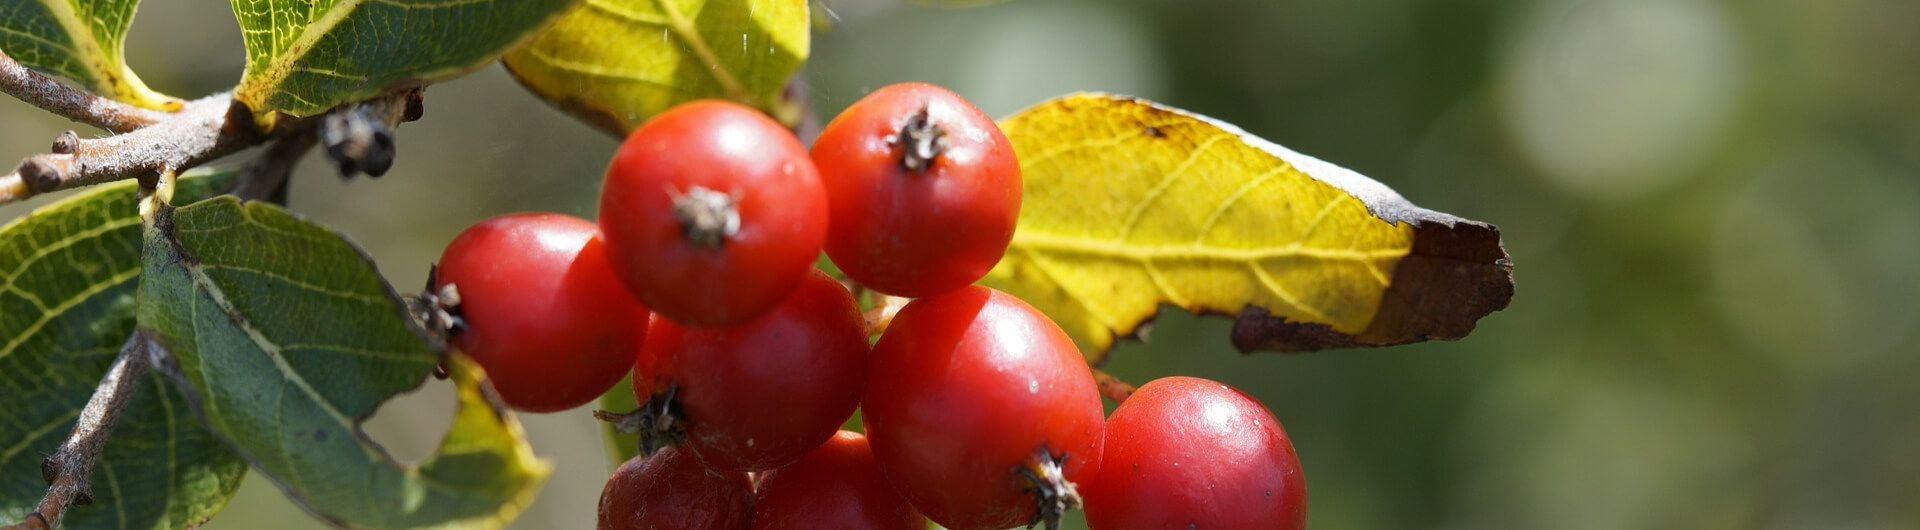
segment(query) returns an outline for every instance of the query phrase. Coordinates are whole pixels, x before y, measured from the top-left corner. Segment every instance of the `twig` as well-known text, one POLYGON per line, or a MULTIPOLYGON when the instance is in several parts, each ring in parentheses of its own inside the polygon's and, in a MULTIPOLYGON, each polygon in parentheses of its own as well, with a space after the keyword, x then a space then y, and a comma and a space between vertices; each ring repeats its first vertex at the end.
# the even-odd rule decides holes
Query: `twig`
POLYGON ((83 409, 72 432, 57 452, 42 463, 42 471, 49 484, 48 491, 34 512, 27 515, 26 519, 3 530, 48 530, 57 525, 70 504, 91 504, 90 475, 102 453, 116 420, 130 402, 149 368, 151 339, 136 331, 127 341, 90 399, 83 409))
POLYGON ((69 119, 98 127, 116 133, 124 133, 163 121, 169 113, 142 108, 101 97, 62 83, 28 68, 7 55, 4 51, 0 51, 0 90, 21 100, 69 119))
MULTIPOLYGON (((96 139, 82 139, 63 133, 52 152, 28 157, 11 173, 0 176, 0 206, 48 192, 132 178, 151 179, 166 171, 178 172, 258 144, 283 138, 292 144, 267 152, 265 164, 285 163, 289 166, 314 145, 316 130, 323 117, 295 118, 281 117, 270 134, 257 129, 250 110, 233 100, 228 92, 189 102, 182 110, 153 125, 111 137, 96 139)), ((333 113, 373 108, 380 123, 391 124, 419 117, 420 107, 418 91, 396 93, 372 101, 342 106, 333 113)), ((286 175, 269 173, 291 169, 265 167, 261 179, 284 181, 286 175)), ((386 156, 390 163, 392 141, 389 134, 386 156)), ((264 191, 271 194, 279 182, 265 182, 276 185, 264 191)))
POLYGON ((283 187, 300 159, 316 145, 318 140, 316 132, 310 126, 289 134, 273 144, 257 158, 250 162, 230 193, 246 201, 264 200, 271 197, 283 187))
MULTIPOLYGON (((131 178, 152 178, 164 171, 180 171, 260 143, 269 137, 255 128, 251 113, 233 101, 230 94, 223 93, 187 103, 182 110, 153 125, 130 132, 100 139, 80 139, 62 148, 72 148, 72 153, 49 153, 29 157, 12 173, 0 177, 0 204, 14 202, 36 194, 131 178)), ((298 128, 298 124, 287 124, 284 119, 280 131, 298 128)))
POLYGON ((1098 389, 1102 396, 1112 401, 1117 405, 1122 403, 1136 391, 1137 387, 1097 368, 1091 370, 1098 389))

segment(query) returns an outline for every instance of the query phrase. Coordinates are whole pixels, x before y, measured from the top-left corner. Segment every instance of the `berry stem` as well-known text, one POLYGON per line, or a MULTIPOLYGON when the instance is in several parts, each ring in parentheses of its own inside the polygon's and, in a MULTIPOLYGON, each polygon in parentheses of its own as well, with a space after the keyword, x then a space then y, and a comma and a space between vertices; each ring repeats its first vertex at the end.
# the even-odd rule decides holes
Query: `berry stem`
POLYGON ((593 414, 595 418, 612 423, 614 432, 638 434, 640 452, 642 456, 650 455, 665 447, 682 445, 686 437, 685 429, 681 425, 684 414, 676 399, 677 387, 670 385, 662 392, 656 392, 636 410, 625 413, 597 410, 593 414))
POLYGON ((893 318, 911 299, 882 294, 873 292, 874 307, 863 312, 863 316, 869 335, 883 334, 893 318))
POLYGON ((1122 403, 1136 391, 1137 387, 1117 377, 1094 367, 1092 373, 1098 388, 1103 397, 1113 401, 1116 405, 1122 403))

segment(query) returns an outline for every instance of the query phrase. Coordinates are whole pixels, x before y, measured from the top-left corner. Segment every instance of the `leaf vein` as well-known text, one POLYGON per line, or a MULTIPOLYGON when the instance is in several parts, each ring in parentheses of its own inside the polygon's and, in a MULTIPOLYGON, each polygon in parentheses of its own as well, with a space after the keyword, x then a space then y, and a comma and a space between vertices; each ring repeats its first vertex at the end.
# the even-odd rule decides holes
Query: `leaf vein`
MULTIPOLYGON (((80 410, 76 408, 70 408, 62 417, 27 433, 13 445, 0 452, 0 462, 7 462, 20 452, 24 450, 34 441, 50 432, 54 431, 61 427, 65 426, 68 421, 78 417, 80 410)), ((18 424, 26 425, 10 415, 8 417, 18 424)))
POLYGON ((1028 230, 1016 231, 1013 246, 1036 250, 1086 255, 1135 261, 1158 260, 1198 260, 1244 262, 1258 262, 1281 258, 1302 258, 1335 261, 1364 261, 1397 259, 1406 255, 1409 249, 1399 248, 1363 250, 1308 247, 1295 243, 1283 246, 1242 249, 1234 249, 1192 244, 1130 245, 1112 241, 1070 237, 1028 230))
POLYGON ((528 52, 533 57, 555 69, 568 71, 589 76, 636 82, 656 86, 664 90, 676 93, 685 94, 686 92, 670 81, 665 81, 643 76, 641 72, 620 71, 592 64, 565 60, 554 56, 536 48, 529 48, 528 52))
POLYGON ((1133 232, 1143 217, 1146 210, 1165 197, 1166 191, 1192 167, 1209 148, 1230 137, 1223 135, 1215 135, 1190 151, 1181 163, 1168 173, 1135 204, 1124 223, 1118 240, 1131 242, 1133 232))
POLYGON ((8 272, 5 281, 6 288, 14 288, 18 277, 40 260, 72 246, 82 241, 89 240, 111 231, 138 224, 138 218, 127 218, 91 226, 87 229, 67 235, 46 245, 37 246, 32 254, 25 256, 14 270, 8 272))
POLYGON ((39 329, 67 310, 102 292, 118 286, 137 277, 140 271, 136 268, 115 275, 104 282, 99 283, 64 300, 58 305, 41 314, 35 321, 14 335, 0 350, 0 359, 8 358, 26 339, 35 335, 39 329))
POLYGON ((354 300, 379 304, 386 304, 391 301, 384 297, 348 291, 342 291, 296 279, 279 273, 235 265, 210 265, 215 269, 259 276, 296 286, 302 289, 335 298, 354 300))

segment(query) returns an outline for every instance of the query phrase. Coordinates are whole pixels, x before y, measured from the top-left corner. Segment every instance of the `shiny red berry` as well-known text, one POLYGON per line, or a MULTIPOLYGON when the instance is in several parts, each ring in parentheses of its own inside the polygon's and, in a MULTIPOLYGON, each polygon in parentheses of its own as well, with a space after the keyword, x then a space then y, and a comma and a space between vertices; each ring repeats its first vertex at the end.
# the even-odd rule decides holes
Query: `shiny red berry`
POLYGON ((887 483, 879 468, 866 438, 859 433, 841 431, 797 462, 760 475, 755 496, 753 528, 757 530, 802 530, 832 528, 881 530, 925 530, 928 521, 887 483))
POLYGON ((684 416, 672 421, 685 434, 685 447, 710 467, 723 470, 762 471, 793 463, 833 435, 858 406, 866 380, 870 348, 862 315, 852 295, 839 282, 816 270, 805 277, 796 291, 771 312, 745 324, 715 328, 688 327, 664 318, 655 319, 648 337, 645 356, 653 361, 654 383, 644 386, 655 395, 638 395, 639 400, 670 398, 684 416))
POLYGON ((1280 422, 1257 400, 1224 384, 1191 377, 1168 377, 1146 383, 1117 408, 1106 424, 1106 443, 1102 469, 1093 481, 1081 485, 1089 527, 1104 530, 1182 528, 1254 528, 1284 530, 1304 528, 1306 515, 1306 488, 1297 455, 1280 422))
POLYGON ((805 150, 791 132, 760 112, 734 103, 706 99, 681 105, 657 115, 632 133, 619 148, 608 169, 602 191, 599 220, 615 270, 635 296, 666 317, 691 326, 720 326, 744 323, 769 311, 795 289, 819 255, 827 229, 827 200, 816 171, 805 150))
POLYGON ((1087 364, 1067 335, 1038 311, 1013 296, 984 287, 974 286, 911 302, 896 315, 874 349, 862 412, 875 456, 889 480, 910 502, 935 522, 954 530, 1001 529, 1056 517, 1079 502, 1072 485, 1090 479, 1102 467, 1103 405, 1087 364))
POLYGON ((832 218, 825 248, 832 261, 854 281, 880 292, 906 297, 925 297, 956 289, 979 280, 1000 260, 1011 240, 1020 209, 1022 188, 1021 170, 1011 144, 992 120, 961 97, 946 89, 923 83, 902 83, 879 89, 853 104, 825 127, 810 152, 825 184, 832 218))
POLYGON ((483 367, 506 404, 517 409, 536 412, 562 411, 594 400, 617 382, 641 351, 648 310, 626 293, 610 267, 595 223, 563 214, 521 213, 492 218, 467 228, 447 246, 436 268, 434 290, 462 323, 452 331, 452 342, 483 367))

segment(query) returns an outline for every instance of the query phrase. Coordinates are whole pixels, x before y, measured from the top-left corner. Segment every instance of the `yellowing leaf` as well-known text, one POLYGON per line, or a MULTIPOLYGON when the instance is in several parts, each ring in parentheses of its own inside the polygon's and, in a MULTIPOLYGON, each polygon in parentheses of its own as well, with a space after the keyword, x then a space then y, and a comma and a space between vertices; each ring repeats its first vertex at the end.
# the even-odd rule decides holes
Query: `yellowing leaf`
POLYGON ((144 107, 161 110, 177 110, 182 104, 179 100, 152 91, 126 65, 123 54, 124 38, 138 6, 138 0, 8 0, 0 9, 0 49, 25 65, 72 79, 97 94, 144 107))
POLYGON ((655 114, 680 103, 705 98, 725 98, 765 110, 784 123, 798 122, 803 107, 782 97, 785 86, 809 54, 809 10, 805 0, 708 1, 704 0, 587 0, 531 43, 508 54, 503 61, 513 75, 533 92, 588 123, 621 137, 655 114))
POLYGON ((231 0, 246 43, 247 66, 234 97, 257 112, 277 111, 297 116, 317 114, 345 102, 368 99, 396 86, 461 75, 490 61, 542 26, 574 0, 231 0))
POLYGON ((1019 224, 1007 255, 982 283, 1019 295, 1059 322, 1085 352, 1097 358, 1110 349, 1115 335, 1132 335, 1166 303, 1195 312, 1238 315, 1233 340, 1239 349, 1294 351, 1361 345, 1383 345, 1464 336, 1481 316, 1505 306, 1512 292, 1509 262, 1494 227, 1413 206, 1385 186, 1353 172, 1254 137, 1229 124, 1138 99, 1100 94, 1075 94, 1044 103, 1005 120, 1001 125, 1022 161, 1025 194, 1019 224))

